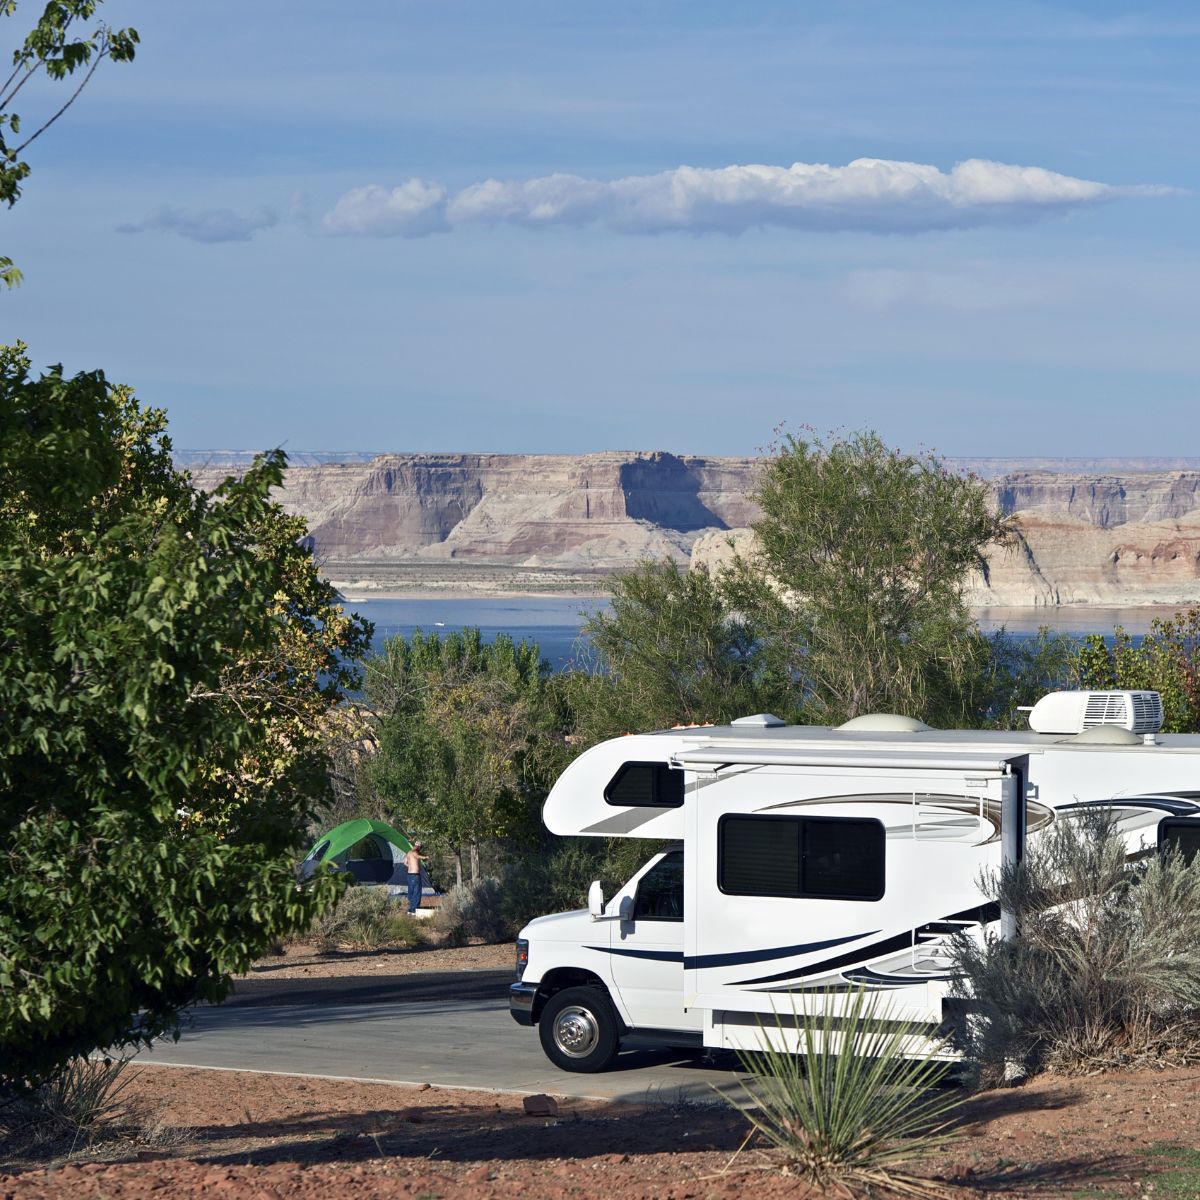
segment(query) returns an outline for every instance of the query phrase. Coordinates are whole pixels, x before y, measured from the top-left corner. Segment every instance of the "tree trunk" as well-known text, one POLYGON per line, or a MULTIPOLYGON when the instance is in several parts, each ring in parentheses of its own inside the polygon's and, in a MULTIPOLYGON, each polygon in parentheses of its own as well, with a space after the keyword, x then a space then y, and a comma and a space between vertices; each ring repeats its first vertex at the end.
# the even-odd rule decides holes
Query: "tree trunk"
POLYGON ((452 852, 454 857, 456 876, 456 886, 462 887, 463 881, 463 865, 461 849, 456 847, 452 852))
POLYGON ((480 871, 478 845, 472 841, 470 848, 470 866, 472 883, 478 882, 480 877, 480 871))

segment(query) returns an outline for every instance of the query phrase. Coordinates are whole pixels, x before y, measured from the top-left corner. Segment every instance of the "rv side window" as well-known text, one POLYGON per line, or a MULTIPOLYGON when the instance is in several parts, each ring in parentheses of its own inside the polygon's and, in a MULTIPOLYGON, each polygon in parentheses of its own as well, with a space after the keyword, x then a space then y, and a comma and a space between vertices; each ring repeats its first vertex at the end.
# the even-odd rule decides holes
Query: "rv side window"
POLYGON ((1193 818, 1174 818, 1168 817, 1159 822, 1159 844, 1160 850, 1172 849, 1178 852, 1185 862, 1192 862, 1200 850, 1200 821, 1193 818))
POLYGON ((653 807, 670 808, 683 806, 684 798, 684 780, 682 771, 672 770, 666 762, 627 762, 621 766, 605 788, 603 796, 609 805, 627 807, 653 807))
POLYGON ((885 838, 883 824, 876 819, 728 815, 720 819, 718 830, 718 882, 721 892, 738 895, 875 901, 884 895, 885 838))
POLYGON ((684 876, 683 851, 671 851, 642 877, 638 884, 632 916, 634 920, 647 920, 683 922, 684 876))

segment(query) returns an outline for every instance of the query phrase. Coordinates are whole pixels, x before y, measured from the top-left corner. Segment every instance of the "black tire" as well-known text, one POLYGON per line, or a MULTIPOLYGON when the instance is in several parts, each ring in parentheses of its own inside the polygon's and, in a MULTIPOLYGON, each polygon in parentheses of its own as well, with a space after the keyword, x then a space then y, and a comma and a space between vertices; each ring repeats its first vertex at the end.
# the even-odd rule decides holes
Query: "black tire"
POLYGON ((599 988, 580 986, 565 989, 553 995, 546 1003, 539 1017, 539 1035, 543 1049, 552 1063, 563 1070, 580 1073, 594 1073, 606 1069, 618 1052, 620 1032, 617 1015, 607 994, 599 988))

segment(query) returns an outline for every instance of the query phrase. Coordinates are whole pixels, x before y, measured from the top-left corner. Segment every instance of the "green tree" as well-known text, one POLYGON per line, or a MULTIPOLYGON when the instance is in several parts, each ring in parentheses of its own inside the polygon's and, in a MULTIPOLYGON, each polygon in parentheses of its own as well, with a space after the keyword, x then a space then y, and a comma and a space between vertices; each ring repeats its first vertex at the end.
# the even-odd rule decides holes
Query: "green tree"
POLYGON ((1153 619, 1149 632, 1138 645, 1121 626, 1115 628, 1111 646, 1100 634, 1087 635, 1078 649, 1071 666, 1079 686, 1086 689, 1156 690, 1162 694, 1164 709, 1164 732, 1200 732, 1200 607, 1194 607, 1169 619, 1153 619))
POLYGON ((480 877, 479 853, 482 845, 506 838, 529 838, 536 827, 538 803, 546 791, 546 772, 540 769, 548 740, 554 741, 544 700, 545 667, 536 645, 501 636, 486 644, 476 628, 445 636, 416 633, 411 639, 391 638, 367 665, 367 697, 377 716, 378 750, 368 769, 374 787, 406 828, 425 837, 433 850, 453 856, 458 884, 463 881, 463 855, 469 856, 472 881, 480 877))
POLYGON ((0 728, 0 1091, 17 1087, 96 1047, 140 1044, 174 1027, 180 1009, 199 1000, 216 1001, 273 939, 304 928, 336 890, 331 879, 298 891, 292 874, 304 812, 325 784, 325 715, 336 705, 365 648, 369 625, 343 616, 295 536, 301 528, 268 499, 281 480, 285 457, 276 451, 208 496, 172 468, 164 417, 94 371, 67 379, 58 367, 34 379, 21 346, 0 350, 0 702, 6 717, 0 728))
MULTIPOLYGON (((20 196, 23 182, 31 170, 22 156, 28 147, 65 113, 89 81, 102 60, 132 61, 140 37, 134 28, 114 29, 102 22, 82 36, 75 36, 79 23, 91 21, 101 0, 48 0, 34 27, 11 54, 12 70, 0 86, 0 201, 12 207, 20 196), (13 102, 28 82, 41 71, 53 81, 62 81, 82 70, 83 75, 64 103, 35 123, 31 131, 24 131, 20 115, 11 108, 13 102)), ((10 287, 20 282, 21 273, 10 257, 0 256, 0 280, 10 287)), ((17 0, 0 0, 0 18, 11 18, 17 9, 17 0)))
POLYGON ((643 561, 631 570, 613 577, 611 607, 590 617, 583 627, 597 655, 597 671, 568 678, 562 684, 572 709, 576 735, 585 746, 622 733, 666 728, 678 724, 720 723, 758 711, 773 711, 785 717, 795 713, 797 696, 785 671, 772 668, 762 648, 758 627, 745 616, 734 612, 707 569, 681 570, 672 560, 643 561))
POLYGON ((983 482, 951 472, 932 454, 910 455, 888 448, 875 433, 858 433, 827 443, 788 436, 780 452, 767 463, 755 498, 763 513, 756 525, 757 551, 737 561, 723 579, 731 602, 755 621, 776 661, 804 682, 808 719, 831 724, 873 710, 896 711, 951 725, 969 718, 972 682, 986 666, 987 647, 962 600, 967 573, 984 565, 984 548, 1010 537, 1010 521, 993 510, 983 482))

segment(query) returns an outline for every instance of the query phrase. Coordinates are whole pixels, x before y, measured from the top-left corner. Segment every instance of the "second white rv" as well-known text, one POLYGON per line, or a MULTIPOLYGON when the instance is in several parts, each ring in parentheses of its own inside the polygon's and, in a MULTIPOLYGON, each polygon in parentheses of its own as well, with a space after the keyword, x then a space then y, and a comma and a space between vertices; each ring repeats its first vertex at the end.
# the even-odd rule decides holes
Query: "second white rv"
POLYGON ((1003 841, 1038 837, 1051 823, 1088 808, 1112 809, 1133 853, 1151 851, 1167 838, 1194 852, 1200 830, 1200 736, 1160 736, 1161 702, 1155 693, 1058 693, 1042 700, 1030 715, 1031 732, 946 731, 894 716, 863 717, 840 728, 788 726, 764 714, 730 724, 616 738, 584 753, 562 774, 545 803, 544 824, 557 835, 650 838, 667 844, 606 903, 593 884, 590 909, 539 918, 522 929, 510 1006, 517 1022, 537 1026, 547 1056, 566 1071, 602 1071, 624 1042, 643 1041, 726 1049, 760 1049, 764 1038, 795 1040, 795 1016, 859 987, 888 993, 891 1013, 942 1029, 950 1018, 948 940, 959 931, 983 928, 1001 916, 980 889, 980 879, 1000 867, 1003 841))

